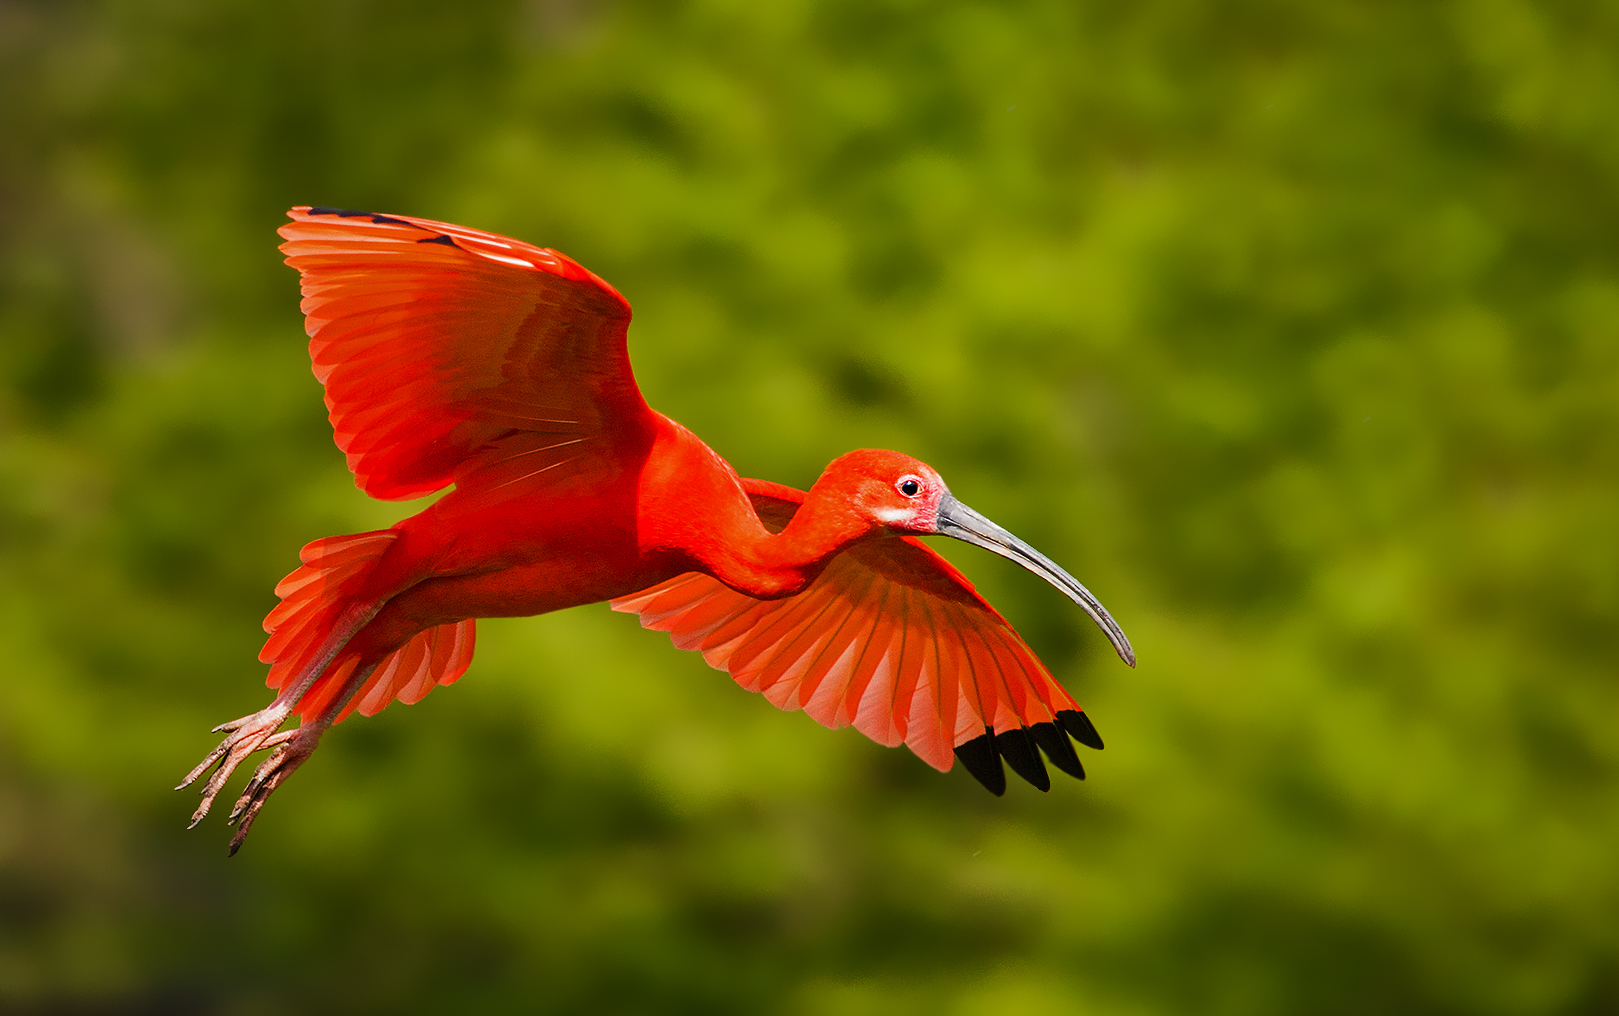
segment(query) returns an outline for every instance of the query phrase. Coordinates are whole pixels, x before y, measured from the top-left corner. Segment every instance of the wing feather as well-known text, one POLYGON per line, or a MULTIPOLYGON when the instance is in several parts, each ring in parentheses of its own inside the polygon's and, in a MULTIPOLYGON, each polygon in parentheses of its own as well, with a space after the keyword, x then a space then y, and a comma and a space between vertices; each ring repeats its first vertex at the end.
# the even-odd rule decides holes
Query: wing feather
POLYGON ((506 238, 430 220, 298 206, 281 229, 287 263, 300 271, 313 372, 324 386, 334 436, 361 488, 379 499, 403 499, 430 493, 450 483, 501 487, 610 450, 618 440, 645 440, 654 418, 635 385, 625 345, 631 309, 611 286, 561 254, 506 238), (539 451, 530 433, 571 437, 574 451, 503 469, 512 451, 539 451))
MULTIPOLYGON (((425 630, 417 636, 414 644, 418 646, 416 657, 416 666, 397 694, 398 700, 406 704, 414 704, 426 695, 436 683, 433 674, 433 662, 438 653, 438 645, 443 626, 425 630)), ((401 666, 401 674, 407 670, 406 666, 401 666)))
POLYGON ((772 682, 765 681, 769 662, 788 653, 799 635, 813 636, 822 611, 840 597, 840 591, 834 584, 807 590, 806 595, 772 602, 773 609, 749 632, 746 641, 735 649, 727 663, 729 672, 751 690, 762 691, 772 682))
MULTIPOLYGON (((835 557, 811 586, 792 597, 764 602, 738 592, 701 573, 688 573, 612 602, 614 610, 638 613, 643 627, 667 632, 678 648, 702 651, 709 665, 728 671, 743 688, 760 692, 781 709, 801 709, 825 727, 854 726, 875 741, 892 747, 901 743, 941 772, 952 767, 956 748, 994 733, 1026 737, 1023 729, 1055 720, 1056 712, 1079 707, 1000 614, 978 595, 967 579, 917 539, 872 540, 835 557)), ((760 519, 773 532, 783 528, 806 495, 780 485, 744 480, 760 519)))
POLYGON ((767 662, 760 678, 762 688, 773 703, 783 708, 799 708, 807 682, 811 693, 831 661, 825 656, 838 640, 852 613, 848 606, 857 602, 872 582, 872 576, 857 573, 850 584, 828 587, 846 609, 833 610, 831 599, 818 604, 814 615, 807 617, 778 655, 777 662, 767 662))
POLYGON ((889 747, 896 746, 902 738, 893 735, 892 719, 885 715, 892 707, 892 690, 903 644, 903 626, 895 623, 885 612, 879 612, 873 638, 862 647, 861 657, 850 677, 839 714, 840 725, 852 725, 879 743, 889 747))
POLYGON ((926 630, 933 633, 933 637, 925 640, 924 674, 912 696, 907 724, 906 742, 913 752, 934 767, 948 770, 953 759, 954 719, 957 704, 959 674, 950 651, 958 636, 939 611, 922 598, 922 609, 929 614, 926 630))
POLYGON ((842 650, 829 664, 821 679, 804 700, 803 710, 820 724, 833 729, 848 725, 848 719, 840 719, 842 704, 856 672, 877 631, 879 599, 874 594, 851 613, 848 624, 841 629, 845 639, 842 650))
POLYGON ((852 580, 844 589, 844 610, 833 614, 824 640, 797 679, 791 695, 783 695, 779 704, 782 708, 810 710, 809 703, 846 654, 848 647, 863 637, 856 634, 858 624, 867 620, 867 615, 875 612, 863 607, 879 577, 862 569, 856 572, 852 580))

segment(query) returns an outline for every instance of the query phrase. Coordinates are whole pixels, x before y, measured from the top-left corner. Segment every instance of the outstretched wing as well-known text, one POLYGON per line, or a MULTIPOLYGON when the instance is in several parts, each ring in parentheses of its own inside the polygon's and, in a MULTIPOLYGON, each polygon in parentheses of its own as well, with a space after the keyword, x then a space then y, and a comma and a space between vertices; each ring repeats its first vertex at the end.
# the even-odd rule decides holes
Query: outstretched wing
POLYGON ((287 263, 300 271, 313 371, 322 383, 335 438, 363 491, 389 501, 425 495, 453 482, 499 485, 601 450, 603 442, 644 436, 653 418, 633 379, 625 343, 631 308, 610 285, 560 253, 478 231, 423 219, 324 208, 296 207, 280 231, 287 263))
MULTIPOLYGON (((801 709, 827 727, 853 726, 883 745, 903 743, 930 765, 947 772, 956 756, 997 795, 1006 789, 1000 758, 1042 791, 1051 785, 1037 746, 1061 769, 1081 779, 1085 774, 1068 736, 1099 749, 1103 744, 1087 717, 1005 619, 987 603, 961 573, 916 538, 900 537, 863 542, 833 558, 817 580, 796 596, 768 601, 748 597, 701 573, 687 573, 611 603, 614 610, 639 613, 642 627, 668 632, 677 648, 700 651, 711 666, 728 671, 743 688, 761 693, 781 709, 801 709)), ((742 481, 766 527, 779 532, 803 502, 805 493, 765 481, 742 481)))

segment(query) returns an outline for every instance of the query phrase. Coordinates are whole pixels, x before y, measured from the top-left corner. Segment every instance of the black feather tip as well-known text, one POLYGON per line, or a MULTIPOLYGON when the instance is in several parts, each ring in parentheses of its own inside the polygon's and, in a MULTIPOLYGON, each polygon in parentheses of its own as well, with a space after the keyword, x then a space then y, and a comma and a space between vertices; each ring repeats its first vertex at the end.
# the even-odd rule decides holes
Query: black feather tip
POLYGON ((1051 785, 1049 775, 1028 731, 1022 728, 996 732, 995 743, 1001 755, 1018 775, 1043 792, 1049 791, 1051 785))
POLYGON ((1067 734, 1052 722, 1036 723, 1028 728, 1035 742, 1044 752, 1048 759, 1062 771, 1079 780, 1084 780, 1086 775, 1082 765, 1067 734))
POLYGON ((1102 738, 1085 713, 1078 710, 1065 710, 1058 713, 1058 719, 1070 735, 1082 744, 1097 750, 1102 750, 1104 746, 1102 738))
POLYGON ((390 216, 364 211, 326 206, 311 206, 307 213, 311 215, 329 215, 347 218, 365 217, 377 224, 392 224, 404 226, 411 226, 409 222, 390 216))
POLYGON ((995 735, 990 731, 955 747, 954 753, 971 775, 995 796, 1005 795, 1006 779, 995 744, 995 735))

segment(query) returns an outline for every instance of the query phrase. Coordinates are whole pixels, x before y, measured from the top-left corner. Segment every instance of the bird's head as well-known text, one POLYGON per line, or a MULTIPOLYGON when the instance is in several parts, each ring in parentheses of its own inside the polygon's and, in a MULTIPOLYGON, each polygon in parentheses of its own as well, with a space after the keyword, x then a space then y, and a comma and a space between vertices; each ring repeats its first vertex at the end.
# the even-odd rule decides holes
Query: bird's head
POLYGON ((1102 629, 1123 661, 1134 667, 1135 652, 1117 622, 1082 584, 1039 551, 953 497, 937 470, 914 458, 892 451, 866 449, 851 452, 831 462, 811 492, 840 503, 873 530, 909 535, 941 535, 971 543, 1010 559, 1046 580, 1079 605, 1102 629))
POLYGON ((864 449, 845 454, 830 464, 815 485, 814 492, 835 501, 873 529, 915 535, 936 534, 939 507, 950 492, 937 471, 915 458, 892 451, 864 449))

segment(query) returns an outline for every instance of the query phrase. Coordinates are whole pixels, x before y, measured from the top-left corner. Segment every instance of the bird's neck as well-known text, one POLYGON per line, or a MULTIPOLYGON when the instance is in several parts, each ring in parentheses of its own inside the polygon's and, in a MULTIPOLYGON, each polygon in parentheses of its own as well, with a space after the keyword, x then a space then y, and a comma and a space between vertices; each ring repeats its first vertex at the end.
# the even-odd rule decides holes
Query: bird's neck
POLYGON ((837 493, 818 482, 782 532, 774 533, 761 521, 735 472, 707 446, 676 422, 661 417, 663 431, 642 472, 637 495, 641 550, 657 554, 673 552, 672 563, 686 571, 697 567, 742 593, 768 600, 794 594, 814 581, 831 557, 871 532, 870 524, 853 516, 837 493))
MULTIPOLYGON (((752 587, 743 590, 763 599, 795 594, 805 588, 818 577, 830 559, 858 541, 871 535, 871 526, 812 493, 780 533, 767 533, 741 545, 744 569, 752 587)), ((716 576, 740 589, 745 587, 716 576)))

